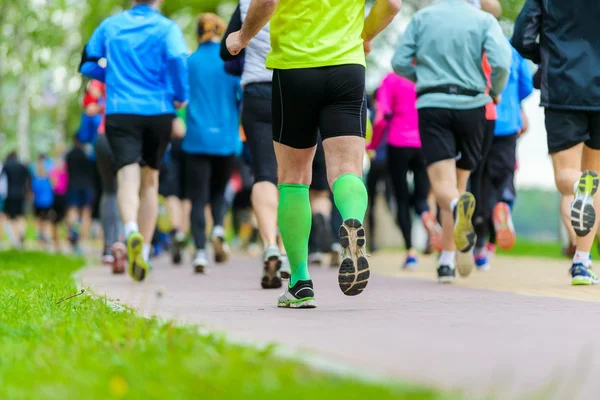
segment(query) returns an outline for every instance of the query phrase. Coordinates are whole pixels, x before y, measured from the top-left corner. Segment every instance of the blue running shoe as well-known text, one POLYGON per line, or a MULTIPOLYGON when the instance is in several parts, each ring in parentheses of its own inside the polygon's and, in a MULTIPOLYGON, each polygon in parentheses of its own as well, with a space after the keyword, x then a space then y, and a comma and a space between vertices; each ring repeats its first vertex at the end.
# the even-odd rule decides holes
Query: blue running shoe
POLYGON ((600 282, 596 273, 589 268, 582 264, 578 263, 572 265, 570 271, 572 279, 572 285, 576 286, 581 285, 592 285, 597 284, 600 282))
POLYGON ((411 255, 407 256, 406 260, 404 264, 403 269, 408 270, 412 270, 417 268, 418 266, 418 261, 416 256, 409 256, 411 255))
POLYGON ((479 253, 478 255, 477 252, 474 256, 475 265, 478 271, 488 271, 490 270, 490 266, 488 260, 487 254, 483 253, 479 253))

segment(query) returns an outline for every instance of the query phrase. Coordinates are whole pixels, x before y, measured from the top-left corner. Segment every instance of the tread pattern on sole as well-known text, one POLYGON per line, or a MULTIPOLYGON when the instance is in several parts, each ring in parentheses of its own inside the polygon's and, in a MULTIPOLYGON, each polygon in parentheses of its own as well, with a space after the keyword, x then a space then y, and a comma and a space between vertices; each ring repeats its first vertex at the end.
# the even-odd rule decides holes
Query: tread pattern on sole
POLYGON ((266 273, 263 277, 261 281, 261 287, 264 289, 277 289, 282 287, 282 281, 281 277, 276 274, 280 270, 282 262, 278 256, 272 256, 265 262, 264 269, 266 273))
POLYGON ((595 224, 596 214, 593 203, 593 199, 598 189, 599 183, 599 176, 593 171, 584 171, 580 178, 577 188, 576 198, 571 207, 571 224, 577 236, 582 237, 588 235, 595 224))
POLYGON ((352 296, 359 295, 366 288, 370 274, 369 265, 368 261, 364 255, 363 249, 366 243, 364 226, 358 220, 354 219, 345 220, 339 230, 340 243, 344 250, 344 257, 339 268, 338 277, 339 287, 345 295, 352 296))
POLYGON ((476 201, 473 195, 467 192, 460 197, 456 209, 457 214, 454 231, 454 240, 457 247, 457 250, 463 253, 469 252, 474 247, 476 240, 476 235, 472 223, 472 219, 475 209, 476 201))

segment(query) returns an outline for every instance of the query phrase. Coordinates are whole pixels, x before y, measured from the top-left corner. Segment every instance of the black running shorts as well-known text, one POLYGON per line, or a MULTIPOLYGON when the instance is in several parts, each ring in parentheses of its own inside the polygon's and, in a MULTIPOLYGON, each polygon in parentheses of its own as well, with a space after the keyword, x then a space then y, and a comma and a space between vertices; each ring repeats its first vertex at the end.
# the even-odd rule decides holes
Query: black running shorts
POLYGON ((106 116, 106 135, 115 159, 117 171, 125 166, 138 163, 143 166, 158 170, 171 137, 174 114, 168 114, 148 116, 125 114, 112 114, 106 116))
POLYGON ((423 153, 428 166, 440 161, 451 159, 456 159, 456 168, 473 171, 482 159, 482 148, 486 130, 485 107, 481 107, 476 109, 460 110, 437 108, 423 108, 418 110, 419 126, 423 153))
POLYGON ((310 148, 316 146, 319 133, 323 141, 333 137, 346 136, 365 137, 366 129, 367 110, 365 88, 365 67, 353 64, 327 67, 283 70, 274 70, 272 91, 273 131, 273 139, 277 142, 298 149, 310 148))
POLYGON ((588 147, 595 150, 600 150, 600 111, 592 111, 562 110, 555 109, 545 108, 545 122, 547 133, 548 151, 552 154, 568 149, 582 142, 588 147))

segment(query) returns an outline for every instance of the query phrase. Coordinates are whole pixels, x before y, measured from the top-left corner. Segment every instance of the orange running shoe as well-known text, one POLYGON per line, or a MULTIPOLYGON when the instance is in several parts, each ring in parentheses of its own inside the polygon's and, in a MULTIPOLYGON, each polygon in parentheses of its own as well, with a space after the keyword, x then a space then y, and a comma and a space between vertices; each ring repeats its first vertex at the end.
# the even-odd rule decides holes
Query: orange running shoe
POLYGON ((498 246, 504 250, 510 250, 514 245, 516 241, 516 236, 512 219, 510 208, 507 203, 500 202, 494 207, 492 216, 494 227, 496 234, 496 242, 498 246))
POLYGON ((435 216, 428 211, 421 214, 421 219, 424 226, 429 236, 429 243, 431 247, 434 251, 438 252, 442 251, 443 246, 442 241, 442 227, 438 222, 435 216))

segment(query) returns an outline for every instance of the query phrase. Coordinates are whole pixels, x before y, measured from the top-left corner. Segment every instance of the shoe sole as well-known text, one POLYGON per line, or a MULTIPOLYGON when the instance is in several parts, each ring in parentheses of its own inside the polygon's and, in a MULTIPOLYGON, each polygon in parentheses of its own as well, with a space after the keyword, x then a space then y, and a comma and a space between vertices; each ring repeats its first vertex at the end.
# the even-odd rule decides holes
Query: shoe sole
POLYGON ((572 282, 571 282, 573 286, 594 285, 599 283, 599 281, 590 277, 582 276, 574 276, 576 277, 572 277, 572 282))
POLYGON ((140 282, 144 280, 148 273, 148 265, 143 259, 142 255, 144 239, 140 233, 132 233, 127 241, 128 267, 128 271, 133 280, 140 282))
POLYGON ((282 287, 282 280, 278 273, 280 270, 282 262, 278 256, 271 256, 264 264, 264 268, 265 274, 262 279, 261 284, 262 289, 277 289, 282 287))
POLYGON ((469 251, 468 253, 458 252, 456 258, 456 268, 460 276, 464 278, 468 277, 472 272, 475 266, 475 263, 472 255, 469 251))
POLYGON ((511 220, 511 212, 509 206, 505 203, 498 203, 493 210, 493 222, 496 235, 496 243, 502 250, 509 250, 516 244, 516 235, 511 220))
POLYGON ((207 267, 203 265, 195 265, 194 268, 194 272, 197 274, 203 274, 207 271, 207 267))
POLYGON ((311 297, 307 298, 299 299, 298 300, 287 302, 278 302, 278 307, 281 308, 305 309, 312 309, 317 307, 317 304, 315 299, 311 297))
POLYGON ((369 265, 368 261, 364 255, 363 249, 366 243, 364 227, 357 219, 347 219, 342 225, 339 230, 340 243, 345 251, 344 254, 350 256, 343 259, 339 268, 338 277, 339 286, 342 292, 348 296, 356 296, 363 292, 367 285, 370 274, 369 265))
POLYGON ((596 215, 594 205, 594 196, 597 191, 599 182, 597 173, 591 171, 585 171, 582 175, 579 181, 575 199, 571 207, 571 224, 578 237, 583 237, 589 234, 595 222, 596 215))
POLYGON ((285 280, 289 280, 291 277, 291 276, 290 272, 286 271, 280 271, 280 273, 281 279, 285 280))
POLYGON ((453 283, 456 279, 456 277, 452 276, 447 276, 439 277, 438 275, 438 282, 442 284, 448 284, 453 283))
POLYGON ((456 219, 454 229, 454 241, 459 252, 465 253, 470 251, 474 247, 476 240, 476 236, 472 222, 472 217, 475 211, 476 201, 473 195, 467 192, 460 197, 456 207, 456 219))
POLYGON ((174 242, 174 248, 172 256, 172 263, 177 266, 181 264, 182 260, 182 252, 183 244, 178 242, 174 242))
POLYGON ((212 241, 214 252, 215 263, 219 264, 227 262, 229 258, 229 253, 225 250, 225 246, 224 239, 219 237, 214 237, 212 241))

